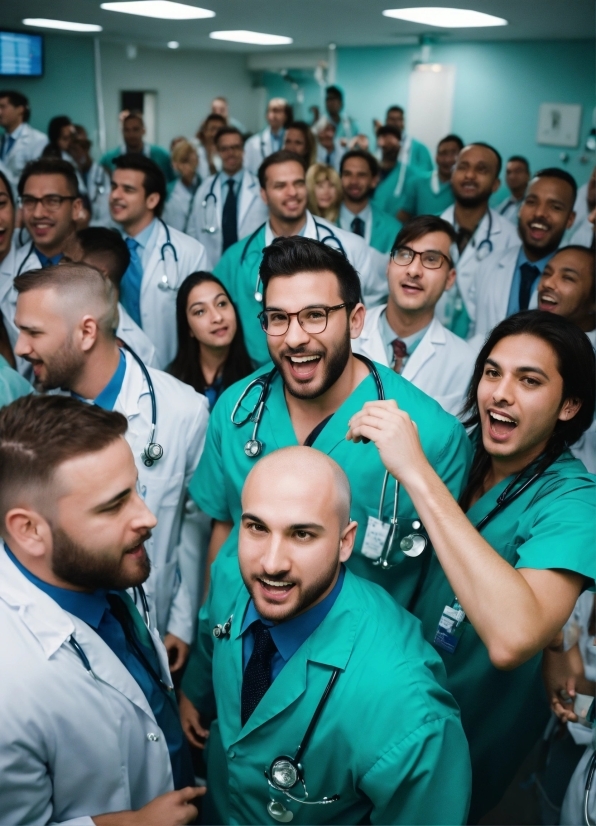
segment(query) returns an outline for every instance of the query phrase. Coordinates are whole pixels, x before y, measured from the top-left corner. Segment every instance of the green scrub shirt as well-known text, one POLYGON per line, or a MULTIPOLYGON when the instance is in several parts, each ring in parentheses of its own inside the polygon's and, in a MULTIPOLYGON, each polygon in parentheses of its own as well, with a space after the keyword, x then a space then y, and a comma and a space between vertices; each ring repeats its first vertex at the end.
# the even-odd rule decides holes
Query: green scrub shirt
POLYGON ((403 187, 400 194, 396 195, 395 190, 398 185, 401 174, 402 165, 398 162, 393 170, 389 174, 377 187, 374 193, 372 200, 373 205, 394 217, 396 217, 402 206, 405 191, 410 181, 416 178, 420 173, 419 169, 409 166, 406 169, 403 187))
MULTIPOLYGON (((486 647, 471 624, 467 622, 454 654, 438 648, 447 669, 448 687, 461 708, 462 720, 470 746, 473 769, 473 794, 470 817, 474 823, 498 802, 526 756, 539 738, 549 717, 549 709, 541 677, 541 653, 512 671, 499 670, 491 664, 486 647)), ((596 562, 594 528, 596 520, 596 477, 588 473, 581 462, 566 452, 516 500, 504 509, 482 529, 482 535, 498 554, 516 568, 561 569, 580 573, 592 581, 596 575, 596 562)), ((434 556, 421 595, 412 610, 422 621, 425 638, 432 643, 444 606, 452 603, 455 594, 434 556)), ((474 526, 494 508, 497 499, 513 478, 508 478, 489 491, 471 507, 467 515, 474 526)))
MULTIPOLYGON (((242 638, 240 631, 250 596, 237 576, 234 585, 223 568, 214 571, 209 599, 201 611, 199 645, 183 679, 183 690, 204 716, 216 713, 207 745, 207 795, 204 812, 205 823, 275 824, 266 807, 271 799, 281 802, 293 815, 294 824, 461 824, 466 822, 470 785, 469 755, 456 704, 444 688, 444 673, 439 657, 423 639, 417 619, 395 604, 382 589, 347 572, 339 595, 326 617, 284 666, 243 728, 241 724, 242 638), (263 772, 278 755, 294 755, 306 731, 334 668, 340 671, 302 758, 307 791, 312 801, 339 794, 340 800, 326 805, 305 805, 293 802, 269 787, 263 772), (212 629, 233 617, 228 635, 214 640, 212 629)), ((303 793, 301 787, 293 792, 299 798, 303 793)))
POLYGON ((421 215, 434 215, 439 216, 450 206, 455 202, 450 182, 439 182, 439 192, 433 192, 432 185, 433 172, 427 174, 411 179, 404 188, 401 208, 411 216, 415 217, 421 215))
POLYGON ((0 355, 0 407, 7 405, 21 397, 33 393, 33 386, 23 377, 18 372, 14 370, 4 358, 0 355))
POLYGON ((382 253, 390 253, 397 235, 402 228, 402 224, 395 218, 382 210, 371 203, 372 219, 370 246, 382 253))
MULTIPOLYGON (((423 572, 428 549, 416 558, 407 557, 398 548, 400 539, 411 533, 417 516, 407 492, 402 488, 399 494, 399 533, 390 561, 396 565, 388 570, 373 566, 372 560, 362 555, 361 550, 369 516, 377 517, 385 470, 374 442, 356 444, 345 439, 349 420, 367 402, 379 399, 373 378, 370 374, 357 387, 330 419, 314 441, 313 446, 330 456, 346 471, 352 490, 352 516, 359 524, 354 552, 348 566, 359 575, 383 585, 401 605, 407 605, 423 572)), ((241 492, 246 477, 257 460, 244 454, 244 444, 252 438, 253 422, 249 421, 241 427, 231 424, 231 412, 255 374, 225 390, 211 414, 204 451, 189 488, 191 496, 201 509, 215 519, 239 524, 241 513, 241 492)), ((460 422, 442 409, 440 405, 392 370, 377 363, 386 398, 396 400, 399 407, 408 413, 417 424, 423 448, 428 459, 456 499, 460 494, 470 466, 471 445, 460 422)), ((264 444, 262 457, 279 448, 298 444, 288 411, 281 377, 276 373, 263 412, 257 436, 264 444)), ((236 421, 248 417, 259 398, 260 387, 249 392, 236 413, 236 421)), ((389 479, 382 517, 388 524, 393 508, 394 481, 389 479)), ((234 530, 219 554, 236 553, 234 530)))

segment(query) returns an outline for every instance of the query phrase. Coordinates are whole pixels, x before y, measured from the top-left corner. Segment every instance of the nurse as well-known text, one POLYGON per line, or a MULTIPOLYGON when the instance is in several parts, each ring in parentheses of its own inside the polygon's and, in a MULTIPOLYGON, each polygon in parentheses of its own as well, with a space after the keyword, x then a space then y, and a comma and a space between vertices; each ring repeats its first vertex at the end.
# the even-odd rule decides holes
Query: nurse
POLYGON ((469 753, 454 700, 441 685, 444 676, 439 657, 423 639, 418 622, 379 588, 346 570, 358 527, 350 514, 350 483, 334 460, 311 448, 295 446, 274 452, 255 465, 244 484, 238 552, 241 574, 233 586, 216 572, 208 603, 201 612, 201 637, 196 670, 188 670, 182 687, 188 696, 181 707, 184 728, 196 745, 202 747, 206 716, 218 718, 212 724, 208 751, 209 823, 297 823, 464 824, 470 791, 469 753), (294 759, 301 764, 303 779, 285 793, 273 784, 289 772, 294 759), (325 693, 321 712, 309 736, 304 736, 325 693), (271 767, 283 754, 284 771, 271 767), (300 802, 308 793, 309 806, 300 802))
MULTIPOLYGON (((388 567, 381 567, 380 559, 394 506, 395 487, 391 484, 382 497, 384 469, 374 444, 353 445, 344 439, 348 421, 366 403, 383 395, 409 411, 416 422, 431 463, 456 498, 460 493, 469 467, 470 447, 462 425, 429 397, 391 369, 353 356, 350 341, 361 333, 366 310, 360 300, 360 283, 356 271, 341 253, 314 239, 294 237, 277 239, 265 251, 260 270, 264 294, 261 332, 276 370, 272 373, 270 365, 226 390, 214 408, 209 425, 205 451, 190 486, 190 494, 201 509, 215 519, 209 554, 210 563, 241 518, 240 494, 248 473, 259 458, 246 445, 255 440, 262 442, 261 456, 288 445, 310 445, 334 458, 350 478, 353 496, 352 515, 359 525, 349 567, 359 575, 383 585, 400 605, 408 604, 423 569, 424 553, 414 559, 397 550, 402 536, 409 535, 418 517, 406 492, 400 491, 398 505, 399 529, 388 567), (253 416, 263 388, 253 384, 255 376, 270 377, 256 436, 253 416)), ((236 557, 235 537, 231 536, 222 555, 236 557)))
POLYGON ((541 654, 565 624, 581 591, 592 584, 595 575, 594 538, 596 480, 568 450, 592 422, 595 399, 595 354, 585 334, 569 321, 546 313, 524 312, 507 319, 494 329, 478 356, 467 403, 468 423, 474 426, 475 455, 467 486, 458 503, 436 474, 424 453, 413 418, 392 401, 371 403, 352 418, 347 438, 358 443, 365 437, 376 443, 387 469, 407 490, 436 551, 424 581, 412 600, 412 611, 421 619, 426 639, 435 645, 447 668, 447 685, 461 708, 463 725, 470 744, 473 770, 473 791, 470 820, 475 823, 496 804, 542 732, 549 714, 541 680, 541 654))

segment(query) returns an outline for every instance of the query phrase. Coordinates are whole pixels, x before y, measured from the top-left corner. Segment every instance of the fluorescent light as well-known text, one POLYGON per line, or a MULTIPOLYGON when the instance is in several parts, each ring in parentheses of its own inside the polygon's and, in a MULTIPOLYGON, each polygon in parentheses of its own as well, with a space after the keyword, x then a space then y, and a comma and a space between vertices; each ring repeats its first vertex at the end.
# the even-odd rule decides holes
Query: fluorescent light
POLYGON ((167 44, 168 48, 173 49, 178 49, 180 44, 179 43, 178 41, 169 41, 167 44))
POLYGON ((473 10, 456 8, 434 7, 419 7, 411 8, 388 9, 382 12, 383 16, 404 20, 410 22, 445 28, 487 27, 508 25, 508 21, 502 18, 473 10))
POLYGON ((210 38, 217 40, 222 40, 255 45, 285 45, 293 43, 293 39, 289 37, 256 32, 245 30, 231 30, 229 31, 215 31, 210 33, 210 38))
POLYGON ((40 18, 26 18, 21 22, 25 25, 29 26, 70 31, 85 32, 98 32, 102 31, 102 26, 93 24, 87 24, 68 21, 64 21, 40 18))
POLYGON ((161 19, 181 20, 207 18, 214 17, 216 12, 198 7, 166 0, 132 0, 125 2, 107 2, 101 4, 101 8, 105 10, 161 19))

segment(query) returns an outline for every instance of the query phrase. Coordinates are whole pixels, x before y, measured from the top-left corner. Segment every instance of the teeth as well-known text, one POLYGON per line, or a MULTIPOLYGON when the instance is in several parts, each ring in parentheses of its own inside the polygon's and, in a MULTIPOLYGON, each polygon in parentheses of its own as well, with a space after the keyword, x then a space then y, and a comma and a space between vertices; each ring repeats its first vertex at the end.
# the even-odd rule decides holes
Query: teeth
POLYGON ((304 363, 317 360, 321 357, 317 356, 294 356, 289 359, 294 363, 304 363))
POLYGON ((541 296, 541 301, 544 303, 549 303, 556 304, 556 300, 551 297, 547 296, 541 296))
POLYGON ((544 230, 548 230, 548 226, 545 225, 541 223, 534 222, 530 224, 530 227, 534 229, 544 230))
POLYGON ((288 582, 272 581, 261 577, 261 581, 267 585, 273 587, 278 587, 280 588, 290 586, 294 583, 288 582))
POLYGON ((489 412, 490 417, 498 421, 500 421, 508 423, 515 424, 515 422, 510 418, 503 416, 502 416, 491 411, 492 412, 489 412))

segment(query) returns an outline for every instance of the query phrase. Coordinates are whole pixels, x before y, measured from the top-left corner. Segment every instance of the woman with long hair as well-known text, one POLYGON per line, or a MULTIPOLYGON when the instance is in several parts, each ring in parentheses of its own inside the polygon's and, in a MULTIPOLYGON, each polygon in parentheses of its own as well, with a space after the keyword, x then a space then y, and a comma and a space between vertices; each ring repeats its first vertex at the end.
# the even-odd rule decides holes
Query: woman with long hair
MULTIPOLYGON (((426 459, 413 421, 391 401, 370 403, 352 418, 348 438, 374 440, 387 469, 409 495, 433 548, 425 549, 419 524, 401 548, 411 553, 416 542, 428 560, 409 608, 421 620, 423 633, 442 655, 447 674, 447 687, 459 704, 472 758, 473 786, 470 822, 475 823, 497 803, 542 732, 550 714, 541 679, 542 656, 556 656, 554 641, 570 615, 581 592, 592 584, 596 575, 594 528, 596 520, 596 479, 569 450, 592 423, 595 406, 595 355, 588 337, 572 322, 547 312, 525 311, 506 319, 491 332, 477 359, 464 412, 472 432, 473 456, 467 485, 458 504, 426 459)), ((399 562, 406 576, 408 559, 399 562)))
POLYGON ((295 121, 287 125, 284 137, 284 144, 283 148, 294 152, 302 157, 306 164, 307 168, 316 162, 316 143, 314 135, 310 126, 305 121, 295 121))
POLYGON ((197 391, 206 395, 211 409, 223 391, 232 384, 251 373, 253 368, 245 346, 241 323, 230 297, 222 283, 213 274, 206 272, 196 272, 189 275, 182 284, 177 295, 177 318, 178 352, 167 370, 178 379, 190 385, 197 391))
POLYGON ((199 174, 202 180, 204 180, 211 175, 216 174, 221 168, 221 162, 215 144, 215 137, 218 131, 223 127, 227 125, 226 119, 222 116, 217 114, 211 113, 205 119, 199 128, 192 142, 196 148, 199 159, 199 174))
POLYGON ((309 168, 306 175, 306 180, 308 195, 308 207, 311 213, 327 220, 332 223, 336 223, 339 216, 343 193, 340 177, 333 167, 320 163, 316 163, 309 168))

